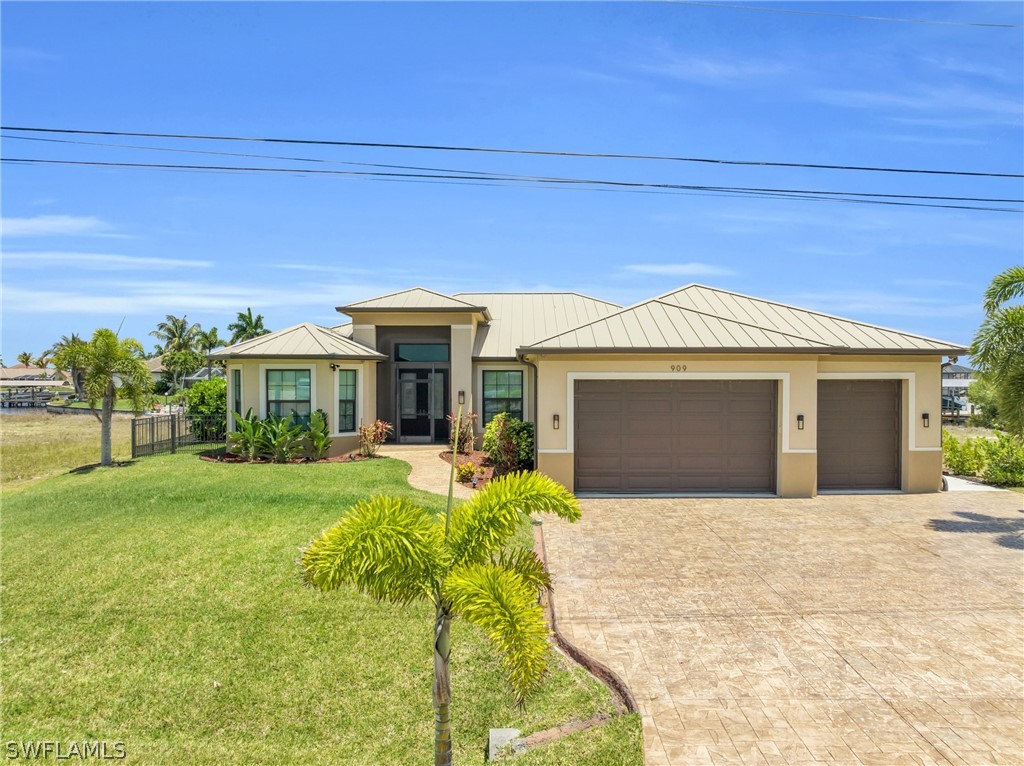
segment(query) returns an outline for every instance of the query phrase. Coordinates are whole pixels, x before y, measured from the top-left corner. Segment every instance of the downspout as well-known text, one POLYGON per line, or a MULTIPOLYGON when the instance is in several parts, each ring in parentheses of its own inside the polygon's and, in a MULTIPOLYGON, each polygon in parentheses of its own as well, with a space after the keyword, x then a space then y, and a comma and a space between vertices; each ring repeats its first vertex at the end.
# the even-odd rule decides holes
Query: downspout
POLYGON ((539 371, 536 364, 526 359, 526 355, 521 352, 517 351, 517 360, 533 369, 533 378, 531 388, 531 411, 534 416, 534 423, 535 429, 533 450, 534 464, 534 470, 537 470, 539 466, 539 415, 537 407, 538 403, 538 383, 539 371))

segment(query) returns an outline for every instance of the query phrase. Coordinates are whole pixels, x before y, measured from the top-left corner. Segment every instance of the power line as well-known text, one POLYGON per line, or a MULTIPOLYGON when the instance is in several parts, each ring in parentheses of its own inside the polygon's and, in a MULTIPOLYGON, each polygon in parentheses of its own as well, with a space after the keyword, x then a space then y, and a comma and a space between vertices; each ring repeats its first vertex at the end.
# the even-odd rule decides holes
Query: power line
POLYGON ((952 170, 920 169, 766 161, 750 161, 678 156, 543 150, 535 150, 447 145, 413 144, 304 139, 206 135, 46 128, 34 127, 0 126, 0 130, 45 133, 196 140, 295 144, 439 151, 589 158, 669 161, 723 165, 796 168, 960 176, 1004 178, 1024 178, 1024 174, 952 170))
POLYGON ((825 12, 726 4, 717 3, 699 2, 692 0, 666 0, 670 3, 703 7, 751 11, 806 15, 863 20, 946 25, 1008 29, 1019 29, 1022 25, 949 20, 910 18, 899 18, 825 12))
MULTIPOLYGON (((441 175, 371 171, 329 170, 306 168, 278 168, 167 164, 58 160, 31 158, 2 158, 5 163, 135 168, 208 170, 236 172, 240 171, 273 174, 309 174, 380 178, 415 178, 468 181, 493 181, 511 183, 528 179, 534 183, 563 184, 568 182, 540 178, 514 178, 485 176, 441 175)), ((764 189, 744 187, 727 187, 663 184, 647 184, 627 182, 603 182, 615 186, 702 191, 734 192, 792 199, 810 199, 882 205, 1020 213, 1024 210, 1016 208, 1002 208, 901 201, 886 199, 866 199, 849 196, 817 196, 821 193, 764 189)), ((578 180, 571 183, 580 185, 561 188, 589 188, 583 185, 600 182, 578 180)), ((837 192, 833 195, 853 194, 837 192)))
POLYGON ((323 163, 352 166, 421 171, 437 173, 466 174, 532 182, 644 187, 682 189, 708 189, 780 194, 790 194, 903 199, 922 199, 938 201, 951 201, 997 203, 1024 203, 1024 199, 1009 198, 943 196, 916 194, 878 193, 804 189, 783 189, 756 187, 717 187, 572 178, 553 176, 540 176, 459 169, 343 161, 319 158, 183 149, 179 148, 147 146, 16 136, 0 136, 8 139, 141 150, 223 156, 323 163))

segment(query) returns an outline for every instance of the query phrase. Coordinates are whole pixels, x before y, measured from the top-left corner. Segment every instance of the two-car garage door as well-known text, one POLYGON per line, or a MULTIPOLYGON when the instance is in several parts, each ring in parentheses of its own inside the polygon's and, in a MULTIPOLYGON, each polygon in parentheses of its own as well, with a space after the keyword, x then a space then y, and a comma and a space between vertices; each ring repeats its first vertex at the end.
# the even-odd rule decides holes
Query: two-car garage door
POLYGON ((771 380, 576 380, 575 385, 574 445, 576 490, 582 492, 637 493, 699 493, 706 492, 747 493, 774 492, 775 482, 776 383, 771 380))

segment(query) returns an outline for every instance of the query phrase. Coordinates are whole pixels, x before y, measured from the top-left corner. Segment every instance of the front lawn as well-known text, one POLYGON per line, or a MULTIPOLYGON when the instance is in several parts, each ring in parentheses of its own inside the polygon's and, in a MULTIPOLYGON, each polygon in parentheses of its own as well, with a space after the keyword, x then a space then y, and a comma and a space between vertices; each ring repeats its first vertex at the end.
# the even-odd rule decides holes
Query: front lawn
MULTIPOLYGON (((124 467, 61 475, 4 491, 2 664, 4 740, 125 741, 129 763, 415 764, 431 762, 433 716, 430 697, 432 612, 426 604, 403 608, 379 604, 349 591, 322 595, 301 587, 295 562, 299 548, 358 498, 379 493, 400 494, 439 510, 444 499, 407 487, 408 465, 391 459, 349 464, 248 465, 207 463, 187 454, 146 458, 124 467)), ((558 660, 546 686, 522 712, 510 708, 496 660, 476 629, 456 621, 452 665, 456 763, 480 764, 489 726, 514 726, 528 733, 614 709, 608 690, 581 670, 558 660)), ((639 718, 631 716, 530 753, 528 764, 642 764, 639 718)))

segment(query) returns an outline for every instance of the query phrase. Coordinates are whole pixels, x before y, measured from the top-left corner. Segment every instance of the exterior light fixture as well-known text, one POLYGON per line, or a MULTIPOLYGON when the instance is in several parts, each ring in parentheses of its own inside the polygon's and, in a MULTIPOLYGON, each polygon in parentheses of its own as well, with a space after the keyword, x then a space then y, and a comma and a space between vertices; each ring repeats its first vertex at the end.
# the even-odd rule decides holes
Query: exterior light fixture
POLYGON ((926 412, 922 414, 922 419, 923 427, 927 428, 930 427, 930 418, 929 413, 926 412))
POLYGON ((552 426, 554 430, 558 430, 560 427, 560 416, 556 412, 553 416, 552 426))
POLYGON ((798 430, 804 430, 805 424, 805 418, 803 414, 797 414, 797 426, 798 430))
POLYGON ((331 370, 336 372, 339 369, 340 365, 336 363, 331 363, 330 366, 331 370))
POLYGON ((461 405, 465 404, 465 391, 461 390, 459 391, 458 392, 458 403, 461 405))

